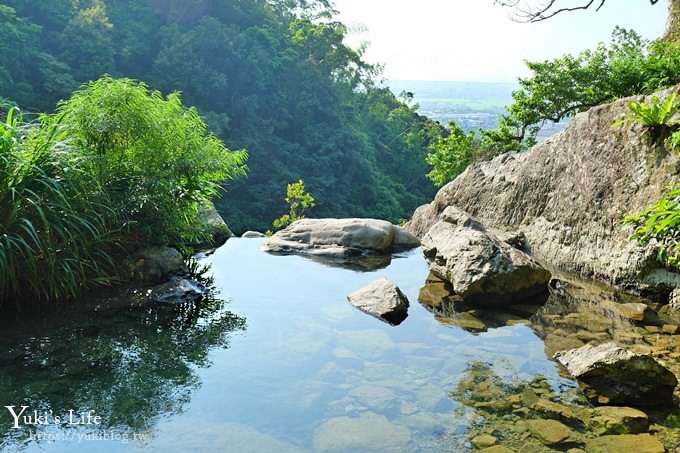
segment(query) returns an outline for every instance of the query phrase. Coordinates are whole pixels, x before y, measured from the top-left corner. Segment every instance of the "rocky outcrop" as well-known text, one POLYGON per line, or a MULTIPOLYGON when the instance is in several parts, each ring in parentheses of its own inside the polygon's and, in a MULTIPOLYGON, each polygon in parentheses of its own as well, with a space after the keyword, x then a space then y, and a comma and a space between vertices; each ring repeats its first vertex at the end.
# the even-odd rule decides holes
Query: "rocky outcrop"
POLYGON ((433 225, 423 237, 422 241, 423 251, 431 271, 436 275, 451 283, 455 292, 467 302, 498 306, 517 300, 530 298, 542 293, 547 296, 547 287, 551 274, 528 255, 497 238, 494 234, 462 210, 449 206, 443 211, 438 222, 433 225))
MULTIPOLYGON (((505 231, 520 231, 524 233, 527 249, 535 258, 561 269, 591 276, 628 290, 643 291, 679 286, 680 276, 657 268, 653 246, 644 247, 629 239, 631 228, 621 226, 624 215, 638 211, 660 197, 670 183, 678 182, 679 160, 675 153, 666 153, 650 144, 642 126, 630 125, 613 128, 612 123, 627 113, 627 103, 632 99, 622 99, 612 104, 596 107, 575 117, 564 131, 540 143, 527 152, 518 154, 505 154, 487 162, 473 165, 439 191, 432 203, 418 208, 406 228, 422 239, 448 206, 455 206, 467 212, 488 227, 505 231)), ((670 90, 656 95, 664 98, 670 90)))
POLYGON ((279 231, 265 241, 262 246, 263 251, 274 253, 292 253, 339 258, 343 258, 360 255, 366 253, 388 253, 392 251, 414 248, 420 245, 419 239, 401 228, 383 220, 350 218, 348 219, 302 219, 293 223, 283 230, 279 231))
POLYGON ((674 390, 677 384, 677 380, 673 373, 661 365, 650 356, 633 353, 610 342, 595 347, 588 345, 575 349, 556 353, 554 358, 566 368, 572 376, 578 380, 584 388, 586 396, 595 403, 632 405, 633 406, 662 406, 672 404, 674 390))
POLYGON ((386 279, 380 279, 363 288, 356 291, 347 296, 347 298, 351 305, 366 313, 392 325, 398 325, 406 319, 409 305, 408 299, 394 283, 386 279))

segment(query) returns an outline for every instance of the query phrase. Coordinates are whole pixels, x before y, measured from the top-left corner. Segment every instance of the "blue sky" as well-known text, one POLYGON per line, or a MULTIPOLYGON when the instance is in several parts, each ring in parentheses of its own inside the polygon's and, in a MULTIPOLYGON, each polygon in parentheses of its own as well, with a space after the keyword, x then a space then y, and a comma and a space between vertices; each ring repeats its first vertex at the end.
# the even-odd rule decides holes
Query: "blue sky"
POLYGON ((652 39, 662 36, 668 8, 667 0, 651 6, 648 0, 608 0, 597 13, 592 6, 590 10, 564 13, 541 23, 528 24, 515 22, 511 18, 512 10, 494 5, 492 0, 334 0, 340 14, 337 18, 349 26, 352 31, 347 43, 356 48, 363 41, 369 44, 365 57, 368 62, 385 64, 384 74, 387 79, 398 80, 513 81, 519 76, 527 76, 524 60, 542 60, 555 58, 567 53, 576 53, 595 46, 599 41, 609 42, 612 29, 617 25, 635 30, 645 37, 652 39))

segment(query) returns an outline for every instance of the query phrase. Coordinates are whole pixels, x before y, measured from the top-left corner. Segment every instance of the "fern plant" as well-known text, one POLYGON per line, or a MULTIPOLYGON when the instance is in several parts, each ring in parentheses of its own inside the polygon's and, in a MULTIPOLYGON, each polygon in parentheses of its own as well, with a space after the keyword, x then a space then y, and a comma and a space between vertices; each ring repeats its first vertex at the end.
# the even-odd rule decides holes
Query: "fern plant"
POLYGON ((662 100, 655 96, 652 97, 649 103, 631 101, 628 103, 629 113, 623 118, 614 122, 613 125, 615 127, 630 123, 637 123, 647 127, 652 143, 657 144, 662 144, 678 127, 678 121, 672 119, 680 110, 680 102, 678 102, 676 93, 672 93, 662 100))
POLYGON ((654 240, 657 244, 657 258, 660 263, 673 270, 680 270, 680 184, 669 189, 663 197, 640 212, 626 216, 623 221, 624 224, 634 225, 635 229, 631 238, 636 240, 643 244, 647 244, 654 240))

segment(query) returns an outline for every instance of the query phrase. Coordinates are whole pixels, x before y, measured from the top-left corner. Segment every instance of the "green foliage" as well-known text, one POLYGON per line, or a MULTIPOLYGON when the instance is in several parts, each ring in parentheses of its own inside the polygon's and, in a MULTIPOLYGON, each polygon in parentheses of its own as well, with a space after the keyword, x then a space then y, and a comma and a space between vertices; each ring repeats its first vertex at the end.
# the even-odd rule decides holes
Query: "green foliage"
POLYGON ((305 218, 304 214, 307 209, 316 206, 316 201, 312 195, 306 191, 304 183, 301 179, 296 182, 290 183, 287 186, 287 190, 285 200, 289 207, 289 213, 283 215, 273 221, 274 228, 279 229, 284 228, 297 220, 305 218))
POLYGON ((93 284, 107 284, 119 279, 113 257, 140 245, 191 242, 206 238, 192 228, 198 208, 216 194, 223 181, 245 174, 245 151, 231 152, 213 135, 206 133, 206 127, 194 108, 183 107, 176 93, 164 98, 144 85, 130 80, 106 77, 81 87, 69 100, 60 104, 55 114, 42 116, 38 125, 23 125, 16 107, 8 107, 5 121, 0 124, 0 205, 7 207, 0 212, 0 300, 21 295, 43 299, 71 298, 93 284))
POLYGON ((502 150, 522 150, 534 144, 536 135, 545 122, 557 122, 597 105, 613 101, 622 97, 649 93, 680 83, 680 44, 662 41, 647 42, 634 32, 616 27, 610 45, 599 44, 594 50, 587 50, 577 55, 567 55, 555 60, 540 62, 526 62, 533 74, 530 78, 519 79, 520 89, 513 93, 513 102, 502 117, 498 130, 483 133, 483 139, 487 145, 502 150))
POLYGON ((54 0, 46 1, 6 0, 7 20, 0 11, 0 30, 7 30, 6 48, 0 66, 0 96, 9 97, 33 111, 50 111, 58 99, 66 99, 76 87, 105 73, 142 80, 163 93, 181 90, 184 103, 195 105, 210 127, 231 149, 249 149, 249 180, 230 182, 228 194, 214 203, 236 233, 249 229, 265 230, 278 207, 279 192, 288 182, 302 178, 319 200, 314 212, 321 216, 347 216, 380 217, 394 221, 407 216, 434 195, 434 189, 425 175, 429 170, 424 157, 440 126, 418 115, 410 104, 374 82, 380 76, 380 68, 362 61, 363 48, 353 49, 344 44, 347 28, 333 19, 332 1, 324 0, 211 1, 167 0, 54 0), (11 85, 4 82, 2 68, 12 77, 11 85))
POLYGON ((122 220, 130 238, 141 243, 178 244, 203 240, 199 233, 191 228, 198 209, 218 193, 221 183, 246 173, 245 161, 247 157, 245 151, 230 152, 216 136, 207 133, 205 124, 195 109, 183 107, 178 93, 172 93, 165 98, 157 91, 152 91, 144 84, 128 79, 116 79, 106 76, 81 88, 68 100, 59 104, 56 114, 43 119, 44 124, 60 123, 60 137, 85 156, 90 166, 88 170, 96 179, 99 187, 110 195, 114 209, 122 220))
POLYGON ((631 101, 627 104, 630 112, 623 118, 612 123, 614 127, 633 122, 641 124, 647 127, 653 143, 661 143, 670 136, 671 132, 677 128, 677 121, 672 121, 672 117, 680 110, 680 102, 676 101, 677 93, 671 93, 663 101, 654 95, 649 103, 631 101))
POLYGON ((70 150, 57 140, 57 123, 43 129, 22 125, 18 110, 12 107, 8 111, 4 123, 0 123, 0 205, 4 207, 0 212, 0 301, 27 295, 43 299, 67 298, 79 294, 87 284, 107 284, 117 278, 109 253, 119 239, 112 233, 117 220, 115 213, 107 207, 107 195, 97 189, 97 184, 83 168, 81 160, 73 158, 70 150))
POLYGON ((625 217, 623 223, 635 226, 632 238, 643 244, 647 244, 653 241, 657 244, 658 261, 672 270, 680 270, 680 185, 669 189, 663 197, 650 206, 637 213, 625 217))
POLYGON ((457 124, 450 122, 448 129, 448 135, 439 137, 436 142, 432 143, 429 148, 430 152, 426 156, 426 162, 434 167, 427 175, 427 176, 438 188, 452 180, 466 169, 474 160, 480 149, 480 145, 472 131, 466 134, 463 131, 457 124))

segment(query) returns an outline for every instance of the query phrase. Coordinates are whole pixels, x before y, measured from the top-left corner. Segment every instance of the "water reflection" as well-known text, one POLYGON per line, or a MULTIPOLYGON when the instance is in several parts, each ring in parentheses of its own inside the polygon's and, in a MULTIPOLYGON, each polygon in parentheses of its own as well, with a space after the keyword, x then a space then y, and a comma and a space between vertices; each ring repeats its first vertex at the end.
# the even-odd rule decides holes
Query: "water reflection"
POLYGON ((0 412, 0 449, 17 448, 33 440, 66 433, 100 431, 118 435, 149 433, 160 415, 180 412, 192 393, 201 384, 196 369, 210 365, 209 353, 212 349, 229 347, 230 336, 235 331, 245 329, 245 319, 229 312, 224 301, 207 298, 196 303, 171 306, 146 302, 125 292, 96 300, 86 300, 6 317, 0 323, 0 399, 3 406, 12 405, 17 415, 27 405, 24 415, 32 415, 32 419, 19 420, 19 429, 13 429, 14 417, 4 407, 0 412), (73 425, 76 421, 90 424, 73 425))
POLYGON ((537 312, 540 306, 535 299, 523 304, 506 305, 501 308, 480 307, 468 304, 454 293, 449 283, 430 273, 424 285, 420 290, 418 299, 422 306, 434 314, 435 319, 441 324, 460 328, 472 333, 484 332, 490 329, 519 324, 530 325, 529 319, 537 312))

